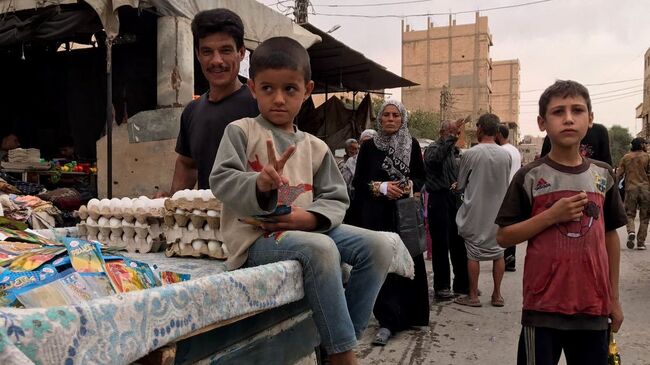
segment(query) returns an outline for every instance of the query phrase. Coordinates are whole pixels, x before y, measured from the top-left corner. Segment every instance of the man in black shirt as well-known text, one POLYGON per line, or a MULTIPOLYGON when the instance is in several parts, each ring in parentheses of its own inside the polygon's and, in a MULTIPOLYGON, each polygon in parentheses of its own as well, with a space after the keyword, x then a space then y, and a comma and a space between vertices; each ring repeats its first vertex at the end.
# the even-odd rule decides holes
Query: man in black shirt
POLYGON ((196 55, 204 75, 208 81, 210 87, 209 91, 187 105, 181 116, 181 125, 176 147, 177 159, 170 193, 185 189, 192 189, 198 181, 198 189, 210 189, 208 179, 214 163, 215 156, 225 128, 230 122, 246 117, 256 117, 259 113, 257 105, 249 90, 238 78, 240 63, 245 55, 243 22, 238 15, 228 9, 213 9, 197 13, 192 22, 192 29, 196 55))
MULTIPOLYGON (((587 133, 581 141, 580 148, 581 156, 604 162, 612 166, 612 161, 609 143, 609 140, 607 128, 601 124, 593 123, 592 127, 588 129, 587 133)), ((544 140, 540 157, 543 157, 549 153, 551 148, 550 140, 547 135, 544 140)))
POLYGON ((459 197, 453 190, 457 182, 460 150, 455 146, 460 134, 459 128, 464 121, 460 120, 456 122, 446 121, 441 122, 440 138, 434 143, 427 147, 424 153, 424 160, 426 175, 426 189, 429 194, 428 203, 428 220, 432 246, 433 286, 436 300, 451 300, 455 294, 467 294, 469 285, 466 250, 463 239, 458 235, 455 220, 460 201, 459 197), (450 254, 454 272, 453 289, 452 293, 450 282, 450 254))

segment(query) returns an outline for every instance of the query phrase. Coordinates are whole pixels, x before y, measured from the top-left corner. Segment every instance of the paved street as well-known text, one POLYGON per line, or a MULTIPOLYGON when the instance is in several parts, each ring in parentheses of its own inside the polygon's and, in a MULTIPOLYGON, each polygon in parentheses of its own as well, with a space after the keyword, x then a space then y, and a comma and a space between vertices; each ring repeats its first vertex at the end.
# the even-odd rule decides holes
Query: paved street
MULTIPOLYGON (((492 285, 491 274, 491 263, 482 263, 479 288, 483 291, 482 301, 484 307, 476 308, 465 307, 449 302, 436 303, 432 301, 429 327, 398 333, 386 347, 375 347, 370 344, 378 325, 373 319, 358 349, 358 354, 361 364, 434 364, 452 365, 467 364, 516 364, 516 350, 520 328, 520 320, 522 299, 521 286, 525 245, 519 245, 517 253, 517 272, 506 272, 502 290, 506 303, 505 307, 499 308, 492 307, 489 302, 492 285)), ((622 241, 621 263, 621 296, 625 317, 623 326, 617 337, 623 365, 650 365, 649 335, 650 317, 650 251, 638 251, 625 248, 625 232, 623 228, 618 230, 622 241)), ((431 274, 430 261, 426 261, 430 276, 431 274)))

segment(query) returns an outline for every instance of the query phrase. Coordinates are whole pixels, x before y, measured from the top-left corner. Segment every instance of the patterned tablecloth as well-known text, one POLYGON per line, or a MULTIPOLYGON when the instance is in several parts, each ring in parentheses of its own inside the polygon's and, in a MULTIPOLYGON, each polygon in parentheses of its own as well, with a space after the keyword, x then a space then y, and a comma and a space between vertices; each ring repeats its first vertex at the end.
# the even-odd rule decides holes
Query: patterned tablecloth
POLYGON ((225 268, 220 261, 179 258, 168 259, 161 255, 128 255, 132 258, 156 264, 162 269, 192 274, 191 280, 173 285, 112 296, 87 302, 74 306, 28 309, 0 308, 0 364, 7 365, 51 364, 129 364, 157 348, 205 326, 253 312, 276 307, 301 299, 304 294, 300 264, 295 261, 286 261, 223 273, 225 268))

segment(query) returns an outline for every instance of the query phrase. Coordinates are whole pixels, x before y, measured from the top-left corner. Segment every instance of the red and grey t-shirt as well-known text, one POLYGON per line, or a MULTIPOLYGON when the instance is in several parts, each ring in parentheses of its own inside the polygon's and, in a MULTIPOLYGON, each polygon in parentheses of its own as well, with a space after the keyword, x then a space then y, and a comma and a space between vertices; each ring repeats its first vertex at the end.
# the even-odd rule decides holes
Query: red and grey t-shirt
POLYGON ((585 158, 581 165, 573 167, 563 166, 551 160, 547 156, 529 164, 517 172, 507 192, 495 222, 502 227, 521 222, 550 208, 557 200, 585 191, 589 201, 580 220, 556 224, 528 240, 524 269, 523 288, 524 295, 522 319, 522 325, 564 329, 583 329, 599 330, 607 328, 607 317, 610 311, 610 289, 608 259, 605 243, 605 233, 626 224, 627 218, 617 189, 613 189, 615 180, 611 167, 605 163, 585 158))

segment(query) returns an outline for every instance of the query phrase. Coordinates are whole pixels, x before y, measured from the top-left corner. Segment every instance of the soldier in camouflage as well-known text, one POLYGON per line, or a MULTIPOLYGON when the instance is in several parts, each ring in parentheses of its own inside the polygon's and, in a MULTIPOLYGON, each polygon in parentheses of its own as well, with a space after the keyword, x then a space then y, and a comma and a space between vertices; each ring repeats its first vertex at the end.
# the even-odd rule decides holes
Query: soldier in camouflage
POLYGON ((650 216, 650 156, 646 151, 646 141, 642 138, 634 138, 631 142, 631 151, 622 157, 617 172, 617 178, 625 178, 625 206, 628 219, 627 226, 628 238, 627 243, 627 247, 632 250, 635 246, 635 237, 636 239, 636 248, 640 250, 646 250, 645 242, 650 216), (638 232, 635 236, 635 218, 639 210, 640 222, 638 232))

